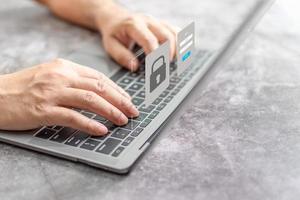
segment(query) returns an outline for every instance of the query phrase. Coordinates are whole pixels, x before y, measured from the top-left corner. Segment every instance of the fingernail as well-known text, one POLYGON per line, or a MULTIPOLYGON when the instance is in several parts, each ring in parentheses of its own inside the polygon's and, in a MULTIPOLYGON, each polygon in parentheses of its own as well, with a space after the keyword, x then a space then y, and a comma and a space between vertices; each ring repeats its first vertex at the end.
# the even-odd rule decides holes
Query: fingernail
POLYGON ((100 135, 102 135, 107 134, 108 130, 107 127, 102 124, 98 123, 96 123, 97 128, 99 136, 100 135))
POLYGON ((151 43, 151 49, 152 47, 151 51, 152 51, 158 48, 159 46, 159 44, 155 42, 153 43, 151 43))
POLYGON ((119 118, 120 125, 123 125, 128 123, 128 118, 123 114, 121 114, 119 118))
POLYGON ((129 62, 129 66, 128 66, 130 71, 132 71, 132 72, 137 70, 138 66, 138 64, 139 64, 137 59, 135 57, 133 60, 132 58, 129 62))
POLYGON ((137 117, 139 114, 139 112, 137 108, 133 105, 132 104, 131 108, 130 112, 131 110, 131 116, 129 117, 137 117))

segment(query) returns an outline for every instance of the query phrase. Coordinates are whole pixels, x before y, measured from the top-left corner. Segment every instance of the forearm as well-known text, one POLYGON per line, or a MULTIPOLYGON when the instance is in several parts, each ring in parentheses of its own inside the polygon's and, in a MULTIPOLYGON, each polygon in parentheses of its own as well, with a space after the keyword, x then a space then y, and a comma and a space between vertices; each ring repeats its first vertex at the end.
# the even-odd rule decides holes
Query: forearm
POLYGON ((36 0, 49 8, 54 14, 64 19, 73 23, 87 27, 96 30, 100 28, 106 23, 107 23, 114 14, 120 14, 126 11, 119 6, 112 0, 54 0, 36 0))

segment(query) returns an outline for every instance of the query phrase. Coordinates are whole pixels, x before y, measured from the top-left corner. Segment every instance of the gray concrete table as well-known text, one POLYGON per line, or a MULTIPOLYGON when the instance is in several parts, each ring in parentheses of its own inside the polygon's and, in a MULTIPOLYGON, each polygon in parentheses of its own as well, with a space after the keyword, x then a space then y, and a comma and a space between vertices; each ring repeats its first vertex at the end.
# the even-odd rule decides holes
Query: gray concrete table
MULTIPOLYGON (((0 142, 0 199, 113 199, 274 199, 299 199, 300 193, 300 76, 299 60, 300 28, 296 21, 299 16, 297 9, 297 0, 281 1, 277 3, 267 15, 255 31, 232 58, 207 84, 193 93, 194 103, 180 112, 166 128, 164 132, 128 176, 120 176, 81 164, 75 163, 5 144, 0 142)), ((65 54, 81 46, 81 41, 100 41, 97 34, 60 21, 52 16, 44 9, 36 6, 29 1, 10 0, 0 5, 0 72, 7 73, 65 54)), ((143 2, 139 1, 138 5, 142 7, 143 2)))

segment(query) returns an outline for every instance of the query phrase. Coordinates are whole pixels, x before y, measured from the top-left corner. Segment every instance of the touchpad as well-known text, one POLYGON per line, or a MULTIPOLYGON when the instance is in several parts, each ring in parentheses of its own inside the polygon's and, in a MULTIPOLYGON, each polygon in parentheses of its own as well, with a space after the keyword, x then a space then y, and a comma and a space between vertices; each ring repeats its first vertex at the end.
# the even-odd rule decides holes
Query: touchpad
POLYGON ((73 62, 89 67, 93 68, 105 74, 106 76, 111 77, 114 73, 120 69, 120 66, 118 65, 113 61, 106 55, 97 55, 93 53, 82 51, 79 50, 72 53, 67 56, 67 59, 73 62))

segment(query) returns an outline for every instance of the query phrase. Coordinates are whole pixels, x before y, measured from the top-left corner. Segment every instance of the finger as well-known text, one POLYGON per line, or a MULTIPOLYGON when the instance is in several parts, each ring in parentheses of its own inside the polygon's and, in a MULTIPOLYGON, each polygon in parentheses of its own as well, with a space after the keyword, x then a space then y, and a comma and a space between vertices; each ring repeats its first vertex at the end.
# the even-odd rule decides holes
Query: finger
POLYGON ((132 52, 128 49, 119 41, 116 38, 112 37, 107 37, 109 38, 105 39, 104 47, 109 54, 110 54, 110 56, 120 64, 131 71, 136 71, 138 68, 138 64, 139 64, 137 59, 132 52))
POLYGON ((133 40, 143 48, 146 53, 147 54, 148 54, 158 47, 159 45, 158 39, 156 37, 149 29, 144 21, 134 21, 127 26, 125 30, 131 38, 133 40))
POLYGON ((127 123, 128 123, 128 119, 124 113, 100 96, 93 92, 79 89, 70 88, 66 88, 61 91, 56 103, 61 106, 80 108, 81 109, 88 110, 102 116, 117 125, 123 125, 127 123))
POLYGON ((170 57, 173 61, 174 56, 175 58, 176 50, 176 37, 167 27, 156 20, 154 19, 150 20, 149 19, 148 26, 149 28, 154 34, 158 39, 160 43, 162 43, 168 40, 170 41, 170 57))
POLYGON ((74 63, 71 62, 71 65, 76 72, 81 76, 95 79, 100 81, 104 81, 106 82, 114 88, 124 96, 130 99, 131 99, 130 95, 122 88, 119 86, 114 82, 102 73, 96 70, 89 67, 84 66, 74 63))
POLYGON ((51 111, 48 117, 49 119, 50 117, 52 122, 53 120, 53 124, 69 127, 76 129, 89 133, 91 135, 103 135, 107 133, 108 131, 106 127, 102 124, 92 119, 90 119, 75 111, 74 110, 62 107, 54 107, 51 111))
POLYGON ((119 93, 119 92, 104 81, 100 81, 95 79, 87 78, 83 78, 78 80, 73 80, 72 86, 78 89, 81 89, 90 91, 94 92, 102 97, 124 113, 127 116, 132 118, 133 117, 137 117, 139 113, 137 109, 130 100, 119 93))
POLYGON ((165 26, 165 27, 169 29, 170 32, 172 32, 176 39, 178 33, 179 33, 181 29, 179 27, 171 25, 170 24, 163 21, 160 22, 165 26))

